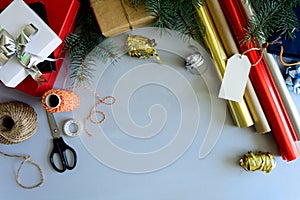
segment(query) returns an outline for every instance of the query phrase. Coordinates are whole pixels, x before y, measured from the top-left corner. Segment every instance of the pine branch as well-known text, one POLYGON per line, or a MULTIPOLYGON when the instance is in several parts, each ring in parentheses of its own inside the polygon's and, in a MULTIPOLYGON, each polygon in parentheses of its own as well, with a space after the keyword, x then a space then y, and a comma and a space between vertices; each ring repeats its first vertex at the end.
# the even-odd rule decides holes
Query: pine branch
POLYGON ((74 58, 69 66, 72 71, 71 75, 70 76, 74 81, 73 80, 73 85, 83 85, 90 84, 90 77, 92 77, 92 73, 93 71, 91 67, 92 63, 87 62, 86 56, 82 57, 81 55, 80 57, 74 58))
POLYGON ((299 28, 298 20, 296 14, 293 10, 294 6, 293 2, 291 1, 290 7, 289 5, 286 9, 286 2, 282 2, 281 5, 282 14, 282 18, 279 19, 279 30, 276 32, 279 32, 281 36, 282 35, 286 36, 293 39, 294 37, 295 39, 295 30, 299 28))
POLYGON ((93 51, 91 52, 91 56, 92 58, 96 58, 96 57, 100 56, 101 59, 103 63, 112 62, 112 63, 116 62, 118 58, 116 48, 117 50, 117 48, 113 41, 112 41, 108 39, 106 40, 95 47, 93 51))
POLYGON ((182 4, 190 4, 196 6, 200 4, 201 5, 205 5, 204 1, 200 0, 180 0, 178 1, 182 4))
POLYGON ((117 53, 116 48, 111 41, 107 42, 107 41, 102 42, 95 46, 95 41, 88 41, 76 34, 72 34, 67 37, 68 42, 65 48, 69 47, 68 52, 71 58, 71 63, 70 61, 69 67, 71 70, 71 74, 70 76, 73 80, 73 84, 78 85, 84 85, 89 84, 93 77, 93 73, 95 70, 96 65, 95 64, 97 60, 100 56, 102 62, 105 63, 109 61, 114 62, 117 60, 117 53), (91 46, 94 47, 91 51, 91 46))
POLYGON ((73 84, 79 85, 83 85, 85 83, 89 81, 91 73, 91 69, 89 66, 87 61, 88 49, 87 45, 85 45, 85 40, 79 35, 75 34, 71 34, 67 36, 66 41, 65 49, 68 53, 71 59, 69 66, 68 66, 71 71, 71 75, 70 76, 72 80, 73 78, 73 84))
POLYGON ((172 1, 168 0, 146 0, 146 9, 150 12, 151 12, 154 17, 155 17, 155 21, 153 25, 154 27, 163 28, 171 28, 172 26, 173 17, 174 11, 174 5, 172 1))
POLYGON ((70 33, 70 34, 66 36, 64 43, 65 43, 64 46, 63 52, 73 52, 76 47, 76 46, 80 39, 80 36, 76 34, 72 33, 70 33))
MULTIPOLYGON (((73 33, 66 37, 64 51, 67 52, 71 60, 70 65, 71 73, 71 77, 74 81, 74 84, 80 84, 80 85, 88 83, 91 79, 96 66, 95 63, 95 59, 100 57, 103 62, 106 62, 110 59, 113 63, 117 58, 116 47, 110 42, 104 42, 106 39, 101 33, 92 9, 90 6, 89 1, 85 0, 81 0, 81 6, 76 19, 77 24, 75 25, 76 29, 73 33)), ((178 31, 183 35, 192 37, 196 40, 200 40, 203 32, 203 27, 194 7, 200 4, 204 5, 204 0, 129 0, 135 6, 145 3, 146 9, 152 13, 155 18, 154 27, 158 27, 161 30, 165 30, 165 28, 178 31)))
POLYGON ((248 27, 245 28, 248 34, 246 38, 244 39, 249 39, 256 38, 260 41, 264 41, 268 38, 274 33, 278 26, 278 19, 279 5, 278 3, 274 1, 269 3, 265 3, 267 1, 263 1, 265 2, 260 4, 260 8, 258 9, 263 9, 263 12, 258 12, 250 18, 249 17, 248 23, 248 27))
POLYGON ((199 4, 203 4, 203 0, 145 0, 147 10, 152 13, 155 18, 155 21, 153 25, 155 27, 162 28, 160 29, 166 28, 178 31, 184 35, 187 35, 197 40, 201 38, 202 34, 202 30, 197 22, 197 18, 196 11, 194 7, 199 4))
POLYGON ((98 25, 93 13, 92 9, 87 1, 82 0, 80 9, 79 9, 76 21, 76 27, 75 31, 67 36, 65 40, 65 45, 63 51, 67 52, 67 53, 71 60, 69 67, 71 70, 71 74, 70 76, 73 80, 73 84, 82 85, 89 84, 91 79, 93 78, 93 73, 95 69, 95 62, 94 58, 100 57, 104 63, 110 60, 115 61, 117 56, 117 51, 115 47, 110 43, 106 48, 106 45, 101 43, 106 39, 101 33, 98 25), (92 54, 89 56, 87 55, 92 54), (95 49, 95 51, 92 50, 95 49))
POLYGON ((202 35, 203 35, 203 30, 197 21, 197 16, 196 10, 193 4, 193 2, 184 2, 184 0, 182 0, 182 3, 179 3, 177 9, 178 7, 178 15, 174 21, 172 29, 176 30, 180 32, 184 35, 186 35, 194 39, 199 41, 200 40, 202 35))
POLYGON ((136 7, 141 4, 146 2, 144 1, 146 0, 130 0, 130 3, 136 7))
POLYGON ((247 37, 244 39, 257 38, 261 42, 269 40, 273 35, 277 36, 288 37, 293 39, 295 36, 295 30, 299 29, 299 24, 295 11, 294 13, 294 8, 300 5, 300 0, 247 0, 254 9, 255 15, 251 16, 248 22, 248 26, 245 29, 247 33, 247 37))

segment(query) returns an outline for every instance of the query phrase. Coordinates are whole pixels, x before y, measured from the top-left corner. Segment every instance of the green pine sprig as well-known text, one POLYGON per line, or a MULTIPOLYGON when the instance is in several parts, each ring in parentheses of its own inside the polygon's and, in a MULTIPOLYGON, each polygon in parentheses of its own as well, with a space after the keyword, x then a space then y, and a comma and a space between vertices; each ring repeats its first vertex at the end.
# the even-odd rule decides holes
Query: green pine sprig
POLYGON ((89 64, 91 63, 87 60, 88 50, 88 49, 87 45, 84 45, 86 41, 80 35, 76 34, 72 34, 68 35, 65 40, 65 46, 64 50, 67 51, 70 58, 69 69, 71 70, 71 74, 70 76, 72 80, 73 78, 73 83, 76 85, 81 85, 85 83, 89 82, 90 78, 92 74, 92 69, 89 64))
POLYGON ((195 6, 199 6, 197 5, 203 3, 199 1, 188 1, 182 0, 180 1, 179 1, 176 8, 177 8, 176 13, 174 20, 172 29, 173 29, 180 32, 184 35, 188 36, 198 41, 200 41, 202 36, 204 32, 205 31, 200 19, 196 12, 195 6))
POLYGON ((130 3, 136 7, 141 4, 145 3, 145 0, 130 0, 130 3))
POLYGON ((201 0, 131 0, 131 3, 135 6, 145 2, 146 9, 154 16, 155 20, 152 26, 160 28, 160 30, 164 30, 166 28, 173 30, 179 31, 182 35, 191 37, 196 40, 200 40, 203 33, 203 26, 198 22, 200 21, 196 13, 195 7, 199 4, 203 5, 205 1, 201 0))
POLYGON ((163 28, 170 28, 172 27, 173 15, 175 11, 174 7, 172 4, 173 2, 166 0, 168 1, 160 0, 147 0, 146 3, 146 8, 155 18, 155 20, 153 24, 154 27, 163 28))
MULTIPOLYGON (((71 72, 71 76, 76 84, 83 84, 90 81, 96 66, 94 58, 100 57, 103 62, 107 62, 108 60, 115 61, 117 57, 117 52, 115 46, 110 42, 102 42, 106 39, 101 33, 88 0, 81 0, 81 6, 77 18, 76 31, 65 38, 65 46, 64 51, 66 51, 71 59, 70 66, 71 72)), ((298 31, 299 25, 294 8, 300 5, 300 0, 245 0, 253 6, 255 13, 248 21, 248 26, 243 28, 248 32, 245 40, 256 38, 261 42, 268 41, 274 34, 278 36, 293 38, 295 37, 295 31, 298 31)), ((161 30, 169 29, 178 31, 184 36, 200 41, 205 30, 196 12, 195 6, 206 4, 204 0, 129 0, 135 6, 141 4, 145 4, 147 10, 152 13, 155 19, 153 25, 161 30)))
MULTIPOLYGON (((146 7, 149 12, 155 17, 155 20, 153 26, 161 29, 166 28, 178 31, 184 35, 184 36, 188 36, 196 40, 200 40, 203 33, 203 29, 199 28, 199 21, 196 12, 195 6, 199 4, 203 4, 203 0, 145 0, 146 7)), ((201 23, 200 26, 201 28, 201 23)))
POLYGON ((255 14, 250 17, 248 21, 248 25, 245 29, 247 33, 247 37, 244 39, 248 39, 257 38, 261 42, 267 41, 274 35, 291 38, 295 38, 295 33, 299 28, 299 24, 294 8, 298 5, 300 5, 300 0, 248 0, 248 3, 254 8, 255 14))
MULTIPOLYGON (((71 34, 66 37, 64 51, 67 52, 71 60, 69 66, 71 73, 71 77, 74 81, 74 84, 80 85, 89 83, 93 75, 96 65, 96 58, 100 57, 103 62, 110 60, 113 62, 117 60, 117 51, 115 45, 111 42, 102 42, 107 39, 101 33, 93 12, 88 0, 80 0, 81 6, 76 19, 76 30, 71 34)), ((167 28, 173 30, 179 31, 182 35, 190 37, 200 41, 203 31, 200 21, 196 12, 195 6, 199 4, 203 4, 203 0, 129 0, 135 6, 143 3, 148 11, 151 12, 155 19, 153 26, 162 29, 167 28)))
POLYGON ((116 61, 117 55, 117 49, 114 45, 110 43, 104 42, 107 38, 102 35, 92 10, 87 0, 82 0, 80 8, 78 12, 74 33, 69 34, 65 39, 64 52, 66 52, 70 59, 71 60, 69 66, 71 73, 70 77, 73 81, 73 85, 82 85, 89 84, 93 77, 93 73, 96 67, 95 62, 95 57, 100 57, 103 62, 107 62, 109 60, 116 61))

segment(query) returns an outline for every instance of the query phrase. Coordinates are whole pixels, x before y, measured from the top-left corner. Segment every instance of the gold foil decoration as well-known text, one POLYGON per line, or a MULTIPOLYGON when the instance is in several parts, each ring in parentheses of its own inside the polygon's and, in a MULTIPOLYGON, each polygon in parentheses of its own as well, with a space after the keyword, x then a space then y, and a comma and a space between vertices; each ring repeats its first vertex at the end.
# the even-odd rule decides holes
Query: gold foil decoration
POLYGON ((246 154, 244 154, 240 160, 240 166, 244 168, 247 171, 256 171, 258 170, 263 171, 267 173, 270 173, 272 169, 274 169, 276 165, 275 161, 272 155, 273 154, 271 154, 267 152, 254 152, 250 151, 246 154))
POLYGON ((138 35, 133 35, 129 34, 127 38, 127 42, 126 42, 128 54, 133 57, 136 57, 144 59, 148 59, 155 55, 157 60, 161 63, 161 60, 155 48, 156 44, 154 39, 149 39, 149 38, 138 35))
POLYGON ((25 69, 33 79, 39 83, 44 82, 46 82, 46 79, 36 66, 34 62, 36 61, 33 56, 25 51, 26 45, 31 41, 31 37, 32 37, 37 33, 38 29, 32 24, 29 24, 25 26, 25 27, 17 37, 15 40, 1 25, 0 28, 0 67, 6 64, 7 61, 14 55, 17 57, 20 63, 25 69))
MULTIPOLYGON (((227 57, 214 25, 206 6, 202 6, 199 4, 196 8, 198 14, 201 19, 203 24, 205 27, 205 34, 203 37, 204 42, 210 51, 210 52, 215 63, 216 70, 218 73, 220 79, 222 79, 225 71, 226 65, 227 57)), ((242 102, 228 101, 228 107, 231 113, 231 115, 236 125, 241 128, 246 127, 252 126, 254 124, 250 113, 246 104, 244 100, 242 102)))
MULTIPOLYGON (((216 28, 219 35, 225 51, 228 57, 229 57, 240 52, 238 49, 226 19, 219 2, 215 0, 207 0, 206 3, 213 20, 216 28)), ((256 93, 253 87, 252 83, 250 79, 248 79, 244 95, 245 101, 248 107, 252 117, 256 131, 256 132, 261 133, 266 133, 271 131, 271 129, 268 122, 263 110, 256 93)))

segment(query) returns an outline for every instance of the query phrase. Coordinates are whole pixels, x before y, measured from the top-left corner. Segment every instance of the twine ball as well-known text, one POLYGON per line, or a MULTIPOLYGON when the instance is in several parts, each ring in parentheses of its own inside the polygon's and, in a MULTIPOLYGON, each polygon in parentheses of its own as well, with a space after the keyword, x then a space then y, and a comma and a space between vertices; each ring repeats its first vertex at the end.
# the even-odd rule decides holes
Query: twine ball
POLYGON ((33 108, 27 104, 17 101, 12 101, 10 102, 0 103, 0 143, 7 144, 14 144, 19 143, 29 138, 36 132, 37 128, 38 121, 37 119, 37 115, 33 108))

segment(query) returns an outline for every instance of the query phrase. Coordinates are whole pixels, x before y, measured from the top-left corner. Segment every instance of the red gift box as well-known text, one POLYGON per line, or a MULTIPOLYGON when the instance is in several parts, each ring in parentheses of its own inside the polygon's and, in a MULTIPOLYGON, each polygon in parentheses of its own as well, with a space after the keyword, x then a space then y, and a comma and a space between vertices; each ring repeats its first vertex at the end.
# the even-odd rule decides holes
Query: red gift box
MULTIPOLYGON (((76 0, 63 0, 65 1, 57 0, 24 0, 27 4, 39 2, 43 3, 46 9, 49 27, 63 40, 73 29, 76 16, 80 3, 76 0)), ((45 77, 48 81, 39 85, 30 77, 28 77, 19 84, 16 88, 19 90, 34 96, 42 96, 45 91, 52 89, 60 68, 63 61, 64 60, 60 59, 55 62, 56 64, 56 72, 43 73, 45 77)), ((65 55, 60 54, 63 47, 63 43, 53 52, 55 58, 61 58, 65 55)), ((6 8, 13 0, 0 0, 0 9, 6 8)))

